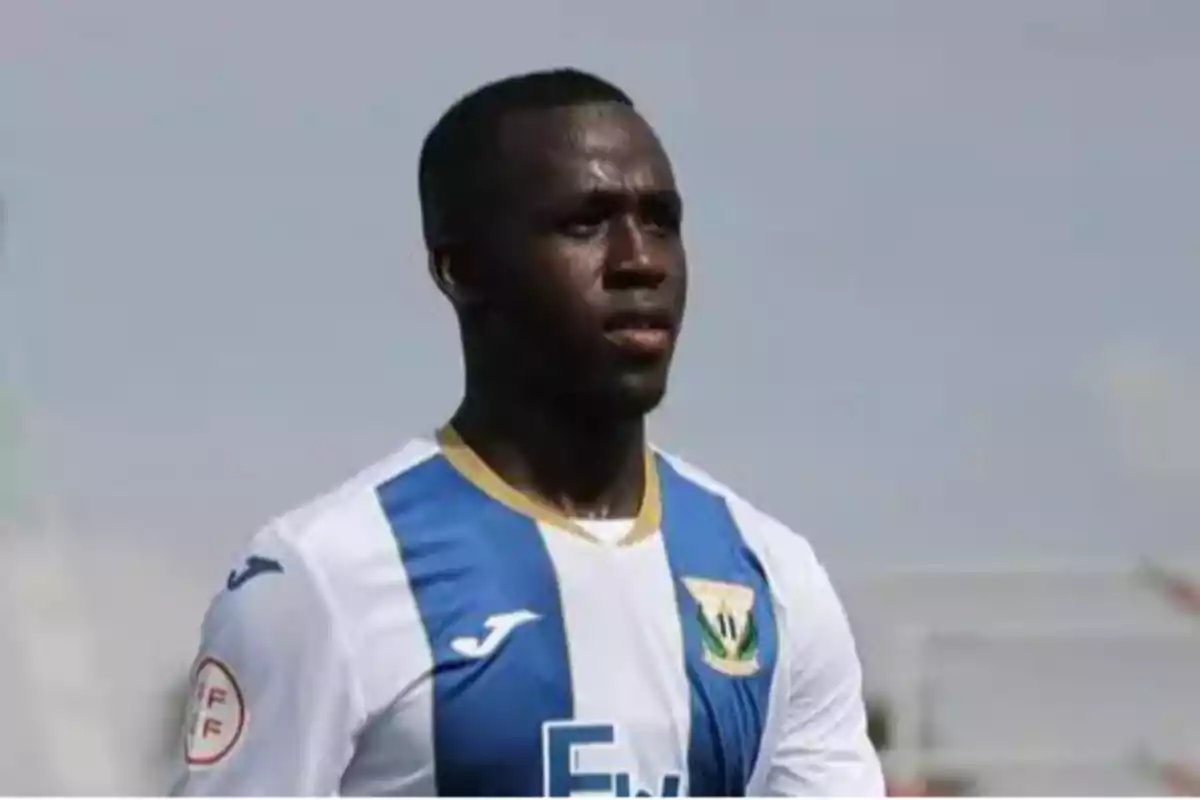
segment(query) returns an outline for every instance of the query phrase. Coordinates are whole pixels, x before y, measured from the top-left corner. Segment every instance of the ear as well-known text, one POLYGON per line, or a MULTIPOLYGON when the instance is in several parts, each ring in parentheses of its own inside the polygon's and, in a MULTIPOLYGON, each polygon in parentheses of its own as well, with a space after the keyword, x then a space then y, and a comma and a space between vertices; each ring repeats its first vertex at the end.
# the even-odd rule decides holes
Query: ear
POLYGON ((439 289, 457 308, 480 302, 481 288, 477 279, 477 274, 467 253, 461 249, 450 245, 430 247, 428 255, 428 267, 432 278, 439 289))

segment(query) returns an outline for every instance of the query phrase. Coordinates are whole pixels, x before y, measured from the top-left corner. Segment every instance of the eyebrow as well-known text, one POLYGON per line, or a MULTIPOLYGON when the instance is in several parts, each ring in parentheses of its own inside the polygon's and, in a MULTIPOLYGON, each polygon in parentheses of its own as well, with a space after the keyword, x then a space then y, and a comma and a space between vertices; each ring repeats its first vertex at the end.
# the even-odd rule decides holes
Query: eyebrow
MULTIPOLYGON (((577 192, 569 193, 570 198, 582 204, 597 202, 608 202, 621 201, 632 195, 636 198, 636 202, 643 204, 647 203, 664 206, 681 213, 683 206, 683 199, 678 189, 636 189, 628 190, 623 188, 609 185, 590 187, 577 192)), ((564 197, 569 196, 565 192, 564 197)))

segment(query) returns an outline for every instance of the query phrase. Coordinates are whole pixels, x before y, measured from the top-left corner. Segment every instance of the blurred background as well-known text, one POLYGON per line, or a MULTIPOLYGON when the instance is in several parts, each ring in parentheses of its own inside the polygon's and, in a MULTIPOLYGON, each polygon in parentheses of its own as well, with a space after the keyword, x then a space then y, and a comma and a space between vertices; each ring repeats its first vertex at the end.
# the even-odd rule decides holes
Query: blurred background
POLYGON ((0 0, 0 191, 4 205, 0 294, 0 683, 7 688, 0 737, 0 793, 161 794, 181 722, 181 700, 202 614, 240 542, 266 521, 442 421, 460 392, 457 332, 425 274, 414 179, 417 150, 427 128, 453 99, 485 81, 528 69, 569 64, 597 72, 629 90, 668 144, 685 192, 694 295, 670 401, 654 420, 655 436, 807 535, 829 567, 851 613, 865 664, 874 721, 894 794, 1200 794, 1200 223, 1200 4, 1187 0, 773 2, 437 3, 208 0, 204 2, 0 0))

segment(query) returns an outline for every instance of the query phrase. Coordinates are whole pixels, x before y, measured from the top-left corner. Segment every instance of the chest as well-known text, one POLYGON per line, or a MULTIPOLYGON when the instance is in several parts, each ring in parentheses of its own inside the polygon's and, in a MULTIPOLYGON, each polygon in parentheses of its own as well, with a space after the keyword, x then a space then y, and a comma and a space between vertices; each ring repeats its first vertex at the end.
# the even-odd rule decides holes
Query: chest
POLYGON ((412 632, 427 642, 430 668, 372 729, 373 742, 387 742, 376 768, 407 770, 444 796, 600 794, 621 795, 744 794, 766 738, 778 649, 775 614, 766 581, 751 555, 735 545, 718 557, 673 556, 666 536, 654 536, 632 547, 606 547, 517 519, 503 533, 491 522, 488 542, 472 541, 471 535, 427 549, 412 542, 405 562, 415 611, 412 632), (408 755, 389 761, 387 751, 408 755), (505 545, 502 554, 487 543, 505 545))

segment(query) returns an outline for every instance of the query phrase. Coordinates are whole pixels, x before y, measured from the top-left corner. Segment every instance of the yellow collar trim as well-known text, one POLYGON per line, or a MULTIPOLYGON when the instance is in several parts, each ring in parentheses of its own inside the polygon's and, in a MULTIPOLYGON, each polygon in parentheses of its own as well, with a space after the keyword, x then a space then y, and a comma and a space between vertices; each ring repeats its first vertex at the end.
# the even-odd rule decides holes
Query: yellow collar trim
MULTIPOLYGON (((507 483, 486 464, 462 439, 449 424, 437 430, 437 440, 442 452, 455 470, 488 496, 517 512, 597 544, 602 543, 581 526, 548 503, 519 491, 507 483)), ((661 523, 661 498, 658 472, 653 452, 648 447, 645 454, 646 475, 644 492, 640 510, 629 533, 619 542, 619 546, 631 546, 657 533, 661 523)))

